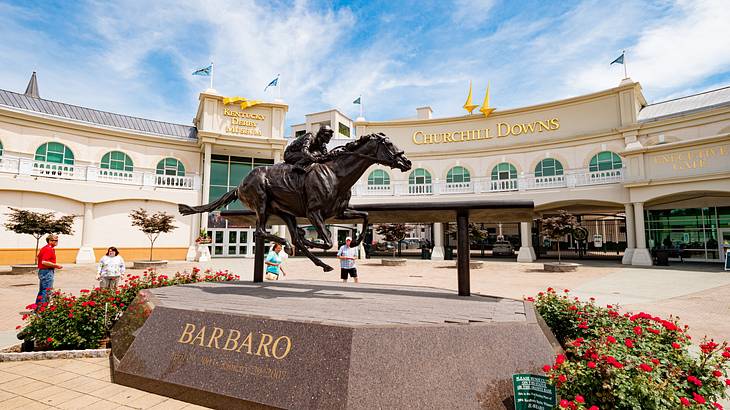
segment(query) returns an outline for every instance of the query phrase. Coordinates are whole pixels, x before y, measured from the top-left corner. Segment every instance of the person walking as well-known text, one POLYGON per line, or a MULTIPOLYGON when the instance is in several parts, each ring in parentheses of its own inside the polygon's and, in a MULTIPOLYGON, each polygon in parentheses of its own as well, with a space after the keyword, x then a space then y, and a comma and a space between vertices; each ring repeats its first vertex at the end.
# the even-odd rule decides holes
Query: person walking
POLYGON ((282 246, 277 243, 272 246, 271 250, 268 254, 265 261, 266 269, 266 279, 271 280, 278 280, 280 271, 285 277, 287 275, 281 267, 283 260, 279 254, 282 250, 282 246))
POLYGON ((61 270, 62 266, 56 263, 56 256, 54 248, 58 245, 58 236, 54 234, 51 234, 46 237, 47 246, 46 244, 39 252, 37 258, 38 263, 39 291, 35 301, 39 305, 48 301, 47 290, 53 288, 56 269, 61 270))
POLYGON ((125 272, 125 263, 123 258, 121 257, 117 248, 112 246, 108 248, 106 255, 101 258, 96 276, 96 280, 100 281, 100 288, 107 289, 114 289, 117 287, 119 279, 125 272))
POLYGON ((358 256, 358 248, 349 247, 352 241, 352 237, 347 237, 345 241, 345 245, 341 246, 337 254, 341 267, 341 278, 343 282, 347 282, 348 276, 353 278, 355 283, 359 283, 355 263, 358 256))

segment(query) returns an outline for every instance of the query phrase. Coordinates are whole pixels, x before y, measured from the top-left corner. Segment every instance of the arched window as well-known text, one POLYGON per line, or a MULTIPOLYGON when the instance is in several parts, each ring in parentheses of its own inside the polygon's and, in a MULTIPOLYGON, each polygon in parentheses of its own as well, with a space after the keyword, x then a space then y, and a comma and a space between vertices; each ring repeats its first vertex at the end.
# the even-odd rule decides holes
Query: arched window
POLYGON ((511 163, 504 162, 495 166, 492 171, 491 178, 493 180, 509 180, 517 178, 517 173, 516 169, 511 163))
POLYGON ((420 184, 431 184, 431 174, 426 170, 422 168, 418 168, 412 172, 409 177, 409 185, 420 184))
POLYGON ((390 185, 390 178, 387 172, 383 170, 376 169, 369 174, 368 179, 368 186, 374 186, 372 185, 382 186, 386 186, 390 185))
POLYGON ((608 151, 604 151, 597 154, 591 158, 589 165, 589 171, 591 172, 611 170, 620 169, 622 168, 622 161, 620 156, 615 153, 608 151))
POLYGON ((156 169, 156 173, 159 175, 180 176, 185 176, 185 169, 183 163, 176 159, 168 157, 158 162, 156 169))
POLYGON ((539 162, 535 169, 535 177, 546 177, 563 175, 564 172, 562 164, 559 161, 552 158, 547 158, 539 162))
POLYGON ((470 175, 469 171, 465 168, 461 166, 455 166, 448 171, 447 176, 447 183, 466 183, 470 182, 470 175))
POLYGON ((55 142, 48 142, 37 148, 35 155, 35 160, 40 161, 63 164, 72 165, 74 164, 74 156, 71 150, 63 144, 55 142))
POLYGON ((432 194, 432 184, 431 174, 426 170, 422 168, 418 168, 411 172, 409 176, 409 194, 432 194))
POLYGON ((106 169, 122 171, 133 171, 133 163, 130 157, 126 154, 122 152, 118 151, 112 151, 107 153, 102 157, 100 165, 101 169, 106 169))

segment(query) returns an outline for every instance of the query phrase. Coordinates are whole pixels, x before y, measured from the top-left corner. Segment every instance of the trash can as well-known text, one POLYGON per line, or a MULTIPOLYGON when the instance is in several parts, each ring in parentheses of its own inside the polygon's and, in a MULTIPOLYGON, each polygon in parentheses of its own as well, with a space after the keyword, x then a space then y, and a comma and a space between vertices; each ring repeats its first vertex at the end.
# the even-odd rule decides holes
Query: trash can
POLYGON ((421 259, 428 260, 431 258, 431 253, 430 249, 424 247, 424 248, 421 249, 421 259))
POLYGON ((656 253, 656 265, 659 266, 669 266, 669 252, 666 250, 657 250, 656 253))
POLYGON ((444 258, 446 260, 453 260, 453 248, 451 247, 445 247, 444 252, 445 253, 444 258))

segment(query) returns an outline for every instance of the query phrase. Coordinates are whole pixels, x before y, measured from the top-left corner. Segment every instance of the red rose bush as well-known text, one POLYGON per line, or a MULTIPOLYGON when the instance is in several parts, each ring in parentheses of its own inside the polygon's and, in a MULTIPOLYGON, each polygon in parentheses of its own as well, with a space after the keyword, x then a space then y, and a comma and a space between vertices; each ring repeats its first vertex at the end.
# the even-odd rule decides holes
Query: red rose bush
POLYGON ((703 340, 697 352, 692 351, 691 337, 686 333, 688 326, 680 326, 676 317, 665 319, 645 313, 621 313, 618 306, 598 307, 593 299, 586 302, 571 297, 567 289, 560 294, 551 288, 541 293, 535 298, 527 298, 535 303, 537 310, 556 336, 565 350, 565 354, 558 355, 554 363, 542 367, 562 398, 557 408, 576 409, 677 409, 682 408, 705 409, 722 409, 716 401, 726 396, 726 387, 730 385, 728 378, 728 366, 730 362, 730 348, 726 342, 718 343, 713 340, 703 340))
POLYGON ((21 339, 34 341, 37 349, 55 350, 76 349, 89 349, 99 347, 101 340, 109 337, 111 328, 122 315, 141 290, 151 288, 201 282, 221 282, 239 280, 238 276, 225 271, 212 272, 210 269, 203 272, 194 267, 192 273, 177 273, 173 276, 159 275, 152 271, 146 271, 141 275, 124 275, 122 284, 116 289, 82 289, 77 297, 58 290, 49 291, 49 302, 27 305, 26 309, 35 311, 24 316, 25 325, 17 336, 21 339))

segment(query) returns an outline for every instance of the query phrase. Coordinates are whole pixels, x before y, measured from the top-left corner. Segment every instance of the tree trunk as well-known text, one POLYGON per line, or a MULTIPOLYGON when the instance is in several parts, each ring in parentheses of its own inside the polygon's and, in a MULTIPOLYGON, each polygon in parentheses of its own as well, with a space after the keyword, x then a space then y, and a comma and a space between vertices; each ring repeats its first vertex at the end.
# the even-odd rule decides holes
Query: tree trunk
POLYGON ((154 240, 151 240, 150 254, 149 261, 152 261, 153 251, 154 240))
POLYGON ((40 237, 37 237, 36 239, 36 243, 34 257, 34 264, 38 265, 38 250, 40 237))
POLYGON ((558 239, 557 242, 558 260, 558 264, 561 264, 561 260, 560 245, 560 239, 558 239))

